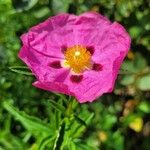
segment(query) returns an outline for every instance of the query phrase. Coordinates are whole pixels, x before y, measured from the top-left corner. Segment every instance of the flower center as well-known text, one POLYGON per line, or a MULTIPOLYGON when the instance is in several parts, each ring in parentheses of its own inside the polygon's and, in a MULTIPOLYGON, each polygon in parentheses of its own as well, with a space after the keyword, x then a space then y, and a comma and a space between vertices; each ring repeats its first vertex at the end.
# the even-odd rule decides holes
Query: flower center
POLYGON ((75 46, 67 48, 67 50, 65 52, 65 65, 69 66, 75 73, 81 73, 87 69, 91 68, 92 67, 91 54, 86 48, 86 47, 79 45, 75 45, 75 46))

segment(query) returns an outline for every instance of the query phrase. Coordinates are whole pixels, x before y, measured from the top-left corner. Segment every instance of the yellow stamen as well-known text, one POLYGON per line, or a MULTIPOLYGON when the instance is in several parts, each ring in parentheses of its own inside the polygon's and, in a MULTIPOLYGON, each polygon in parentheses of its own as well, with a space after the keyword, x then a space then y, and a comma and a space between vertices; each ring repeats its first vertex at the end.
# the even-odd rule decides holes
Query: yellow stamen
POLYGON ((69 66, 73 71, 73 72, 77 73, 81 73, 92 66, 91 59, 91 55, 89 51, 86 51, 88 50, 84 47, 80 45, 75 45, 75 46, 67 48, 67 49, 65 53, 65 66, 69 66))

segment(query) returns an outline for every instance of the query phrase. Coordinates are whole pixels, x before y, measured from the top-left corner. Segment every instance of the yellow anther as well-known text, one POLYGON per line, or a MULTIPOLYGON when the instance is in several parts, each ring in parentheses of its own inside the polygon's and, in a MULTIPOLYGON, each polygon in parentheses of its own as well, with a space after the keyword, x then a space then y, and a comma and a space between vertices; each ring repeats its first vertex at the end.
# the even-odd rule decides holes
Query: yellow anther
POLYGON ((79 45, 75 45, 75 46, 67 48, 66 52, 65 53, 65 66, 69 66, 72 70, 73 72, 77 73, 81 73, 92 66, 91 59, 91 55, 89 51, 87 51, 86 47, 79 45))

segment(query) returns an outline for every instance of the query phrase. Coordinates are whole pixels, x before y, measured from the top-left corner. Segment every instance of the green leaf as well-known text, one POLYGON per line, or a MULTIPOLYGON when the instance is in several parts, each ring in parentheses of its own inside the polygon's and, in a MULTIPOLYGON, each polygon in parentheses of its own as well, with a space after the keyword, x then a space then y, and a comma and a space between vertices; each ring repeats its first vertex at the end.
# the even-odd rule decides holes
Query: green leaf
POLYGON ((145 91, 146 91, 150 90, 150 75, 146 75, 137 80, 137 86, 140 90, 145 91))
POLYGON ((38 134, 36 133, 41 134, 47 134, 45 135, 50 134, 48 135, 53 134, 53 131, 48 128, 48 126, 39 119, 35 117, 27 115, 26 113, 18 110, 10 104, 8 102, 4 102, 3 105, 4 108, 12 115, 13 115, 16 120, 20 121, 23 126, 32 133, 36 135, 38 134))
POLYGON ((126 70, 130 75, 130 73, 133 74, 138 73, 144 69, 145 69, 145 68, 147 65, 146 59, 139 53, 136 53, 135 56, 134 60, 126 60, 122 65, 122 70, 126 70))
POLYGON ((117 146, 117 150, 124 150, 124 138, 121 133, 120 131, 117 131, 113 133, 114 134, 110 136, 112 136, 113 144, 114 149, 116 149, 117 146))
POLYGON ((94 113, 91 113, 87 119, 86 120, 86 124, 89 124, 93 117, 94 117, 94 113))
POLYGON ((10 69, 10 70, 17 73, 25 75, 33 76, 33 75, 29 69, 28 67, 24 66, 13 66, 8 68, 10 69))
MULTIPOLYGON (((92 150, 93 148, 92 146, 88 145, 86 144, 88 143, 78 143, 78 150, 92 150)), ((95 150, 96 149, 94 149, 94 150, 95 150)))
POLYGON ((76 121, 81 124, 85 126, 87 126, 85 121, 84 121, 76 115, 74 115, 76 121))
POLYGON ((70 142, 70 149, 73 150, 77 150, 77 148, 74 142, 70 142))
POLYGON ((138 109, 144 112, 145 113, 150 113, 150 103, 146 101, 141 102, 138 106, 138 109))
POLYGON ((65 95, 57 93, 53 93, 65 102, 65 104, 68 104, 69 100, 65 97, 65 95))
POLYGON ((50 13, 50 9, 48 7, 44 7, 34 12, 33 15, 37 18, 41 18, 49 14, 50 13))
POLYGON ((126 86, 127 85, 133 84, 135 79, 135 76, 133 75, 127 75, 125 76, 124 76, 120 83, 121 83, 121 84, 126 86))
POLYGON ((18 0, 20 1, 16 0, 12 0, 12 3, 15 9, 18 11, 28 10, 35 6, 38 1, 39 0, 18 0))
POLYGON ((57 133, 57 135, 54 145, 53 150, 61 150, 61 147, 64 139, 65 133, 65 123, 63 122, 60 127, 57 133))
POLYGON ((27 8, 28 9, 32 8, 35 4, 36 6, 36 3, 39 1, 37 0, 29 0, 27 8))
POLYGON ((20 138, 21 137, 17 137, 4 131, 1 131, 0 129, 0 150, 14 150, 14 146, 15 148, 15 150, 23 150, 27 149, 27 144, 24 143, 20 138))
POLYGON ((46 136, 48 137, 44 137, 41 142, 39 146, 38 150, 45 150, 45 146, 49 143, 55 139, 55 136, 46 136))
POLYGON ((56 15, 56 13, 67 12, 67 11, 69 7, 69 5, 71 1, 69 0, 52 0, 52 10, 56 15))
POLYGON ((112 128, 113 125, 117 122, 117 118, 116 115, 110 114, 109 113, 104 115, 106 116, 103 118, 103 122, 101 124, 102 128, 107 130, 112 128))
POLYGON ((137 38, 141 36, 142 28, 139 26, 134 26, 130 28, 129 31, 130 34, 132 38, 137 38))
POLYGON ((63 106, 52 100, 47 101, 49 102, 50 106, 59 111, 64 113, 65 112, 65 108, 63 106))
MULTIPOLYGON (((83 127, 83 124, 77 124, 75 127, 74 125, 71 131, 73 136, 73 138, 81 137, 80 136, 85 129, 85 124, 83 127)), ((89 117, 85 119, 86 121, 85 120, 86 125, 88 125, 94 116, 94 113, 91 113, 91 115, 89 115, 89 117)))

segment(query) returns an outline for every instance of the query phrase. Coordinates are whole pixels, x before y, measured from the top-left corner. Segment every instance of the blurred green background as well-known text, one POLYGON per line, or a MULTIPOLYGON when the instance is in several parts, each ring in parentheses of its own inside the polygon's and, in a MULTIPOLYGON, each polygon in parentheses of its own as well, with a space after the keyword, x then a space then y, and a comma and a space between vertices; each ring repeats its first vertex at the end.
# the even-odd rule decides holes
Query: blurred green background
POLYGON ((150 0, 0 0, 0 150, 36 150, 40 149, 46 150, 59 149, 59 144, 63 138, 63 149, 68 150, 149 150, 150 144, 150 101, 150 27, 150 0), (87 11, 96 11, 106 16, 111 20, 120 22, 128 31, 132 39, 132 44, 131 49, 123 64, 113 93, 105 95, 95 102, 81 105, 74 102, 73 111, 78 115, 69 117, 67 126, 63 131, 63 125, 59 126, 64 116, 63 111, 67 104, 68 96, 61 95, 43 91, 32 86, 32 82, 36 79, 34 77, 12 72, 8 67, 15 66, 20 66, 25 65, 18 59, 17 55, 21 46, 20 35, 25 32, 31 27, 43 21, 49 17, 57 14, 61 12, 66 12, 78 14, 87 11), (57 144, 56 148, 51 148, 55 146, 53 143, 57 144), (85 127, 85 121, 88 126, 85 127), (63 134, 65 130, 65 137, 63 134))

